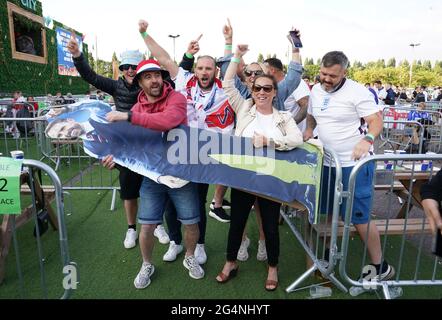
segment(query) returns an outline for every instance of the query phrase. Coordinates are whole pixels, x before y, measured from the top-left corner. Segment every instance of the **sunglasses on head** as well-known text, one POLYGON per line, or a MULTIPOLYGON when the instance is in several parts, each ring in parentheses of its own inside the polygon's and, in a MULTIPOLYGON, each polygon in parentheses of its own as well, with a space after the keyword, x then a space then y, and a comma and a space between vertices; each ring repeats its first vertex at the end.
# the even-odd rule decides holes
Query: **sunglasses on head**
POLYGON ((249 77, 253 75, 256 76, 262 75, 263 73, 263 71, 261 70, 255 70, 251 71, 245 70, 244 72, 245 76, 249 77))
POLYGON ((137 67, 136 65, 132 65, 127 64, 123 65, 119 68, 123 71, 126 71, 130 69, 130 68, 135 71, 136 71, 137 67))
POLYGON ((257 93, 261 91, 262 88, 266 93, 270 93, 274 88, 272 85, 258 86, 260 85, 255 85, 252 87, 252 91, 257 93))

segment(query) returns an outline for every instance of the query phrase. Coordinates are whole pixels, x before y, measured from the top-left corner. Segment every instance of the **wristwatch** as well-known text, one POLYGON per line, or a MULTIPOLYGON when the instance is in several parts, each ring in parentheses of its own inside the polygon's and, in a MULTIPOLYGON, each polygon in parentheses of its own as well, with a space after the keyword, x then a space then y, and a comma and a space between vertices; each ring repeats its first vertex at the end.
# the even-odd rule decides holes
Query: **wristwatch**
POLYGON ((132 111, 130 111, 126 114, 128 115, 127 121, 130 123, 131 123, 132 117, 132 111))

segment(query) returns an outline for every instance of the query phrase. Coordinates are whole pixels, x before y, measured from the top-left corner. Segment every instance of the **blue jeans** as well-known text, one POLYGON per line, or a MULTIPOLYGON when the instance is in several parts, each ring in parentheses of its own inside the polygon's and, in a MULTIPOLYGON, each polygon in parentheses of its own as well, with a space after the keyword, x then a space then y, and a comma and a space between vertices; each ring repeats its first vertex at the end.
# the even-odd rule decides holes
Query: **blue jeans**
MULTIPOLYGON (((353 204, 351 220, 352 224, 364 224, 368 223, 372 204, 373 188, 372 183, 374 174, 375 162, 369 162, 360 169, 356 178, 354 199, 353 204)), ((327 213, 332 214, 333 207, 334 187, 336 175, 336 171, 334 167, 330 168, 324 165, 323 170, 321 184, 321 208, 320 213, 326 214, 327 213), (329 171, 330 173, 330 192, 328 195, 329 200, 327 205, 327 190, 329 183, 329 171)), ((349 178, 353 167, 344 167, 342 170, 342 175, 343 191, 348 191, 349 178)), ((342 220, 345 220, 346 199, 344 199, 340 207, 340 212, 342 220)))
POLYGON ((164 211, 168 200, 170 199, 176 209, 178 218, 184 225, 189 225, 198 223, 200 219, 198 203, 198 193, 196 184, 191 182, 179 189, 172 189, 164 185, 155 182, 148 178, 144 177, 140 190, 140 204, 138 212, 138 222, 141 224, 147 224, 151 225, 156 224, 162 224, 164 211))

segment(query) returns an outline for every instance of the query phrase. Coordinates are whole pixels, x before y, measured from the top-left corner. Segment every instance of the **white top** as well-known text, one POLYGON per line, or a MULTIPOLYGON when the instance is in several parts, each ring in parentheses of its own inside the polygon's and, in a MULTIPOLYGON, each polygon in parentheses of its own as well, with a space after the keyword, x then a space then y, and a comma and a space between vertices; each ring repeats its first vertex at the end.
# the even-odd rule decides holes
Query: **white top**
MULTIPOLYGON (((285 100, 284 104, 285 110, 287 110, 291 112, 293 116, 296 116, 300 109, 300 107, 297 102, 301 99, 305 97, 309 97, 310 95, 310 90, 308 86, 305 81, 300 81, 299 85, 298 86, 292 94, 285 100)), ((303 120, 303 121, 297 124, 301 132, 304 132, 306 128, 307 124, 306 119, 303 120)))
POLYGON ((283 138, 283 134, 275 125, 273 119, 273 114, 265 115, 262 114, 258 111, 256 111, 256 117, 244 130, 242 134, 243 137, 249 137, 249 138, 253 137, 255 132, 273 140, 279 140, 283 138))
POLYGON ((198 82, 196 80, 192 85, 188 86, 189 81, 194 77, 194 74, 180 67, 175 82, 175 90, 183 94, 187 101, 187 119, 189 127, 195 127, 209 130, 225 134, 232 134, 234 126, 234 112, 230 105, 222 87, 221 82, 215 82, 211 90, 206 92, 199 88, 198 82))
MULTIPOLYGON (((319 138, 323 143, 325 147, 334 150, 338 155, 343 167, 355 166, 355 161, 351 160, 351 155, 354 148, 361 140, 367 132, 366 124, 361 124, 361 119, 370 115, 375 114, 379 110, 373 99, 373 95, 363 86, 352 80, 347 79, 343 87, 333 93, 328 93, 322 89, 320 83, 314 86, 311 93, 309 108, 309 114, 312 114, 317 123, 319 138)), ((330 165, 329 159, 325 156, 324 163, 330 165)))

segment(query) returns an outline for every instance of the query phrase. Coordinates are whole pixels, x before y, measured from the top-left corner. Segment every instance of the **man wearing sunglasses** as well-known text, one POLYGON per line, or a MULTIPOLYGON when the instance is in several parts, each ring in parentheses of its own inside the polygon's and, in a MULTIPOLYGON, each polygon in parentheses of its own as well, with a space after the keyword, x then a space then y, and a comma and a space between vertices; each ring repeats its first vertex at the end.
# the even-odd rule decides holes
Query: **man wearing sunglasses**
MULTIPOLYGON (((98 75, 91 69, 84 54, 80 50, 74 33, 73 33, 67 47, 72 56, 76 68, 84 80, 98 89, 107 93, 113 97, 117 111, 124 112, 129 112, 135 104, 141 89, 137 81, 135 81, 137 65, 144 59, 143 54, 138 51, 126 51, 121 54, 121 62, 119 68, 123 76, 115 80, 98 75)), ((124 205, 128 227, 124 242, 124 248, 129 249, 135 247, 138 236, 136 229, 136 217, 138 210, 138 205, 139 191, 144 177, 122 166, 117 166, 121 190, 120 197, 124 201, 124 205)), ((168 243, 169 239, 162 225, 159 225, 155 233, 161 243, 168 243)), ((193 67, 193 59, 186 59, 180 64, 185 68, 189 70, 193 67)), ((104 160, 108 160, 107 156, 104 160)))

